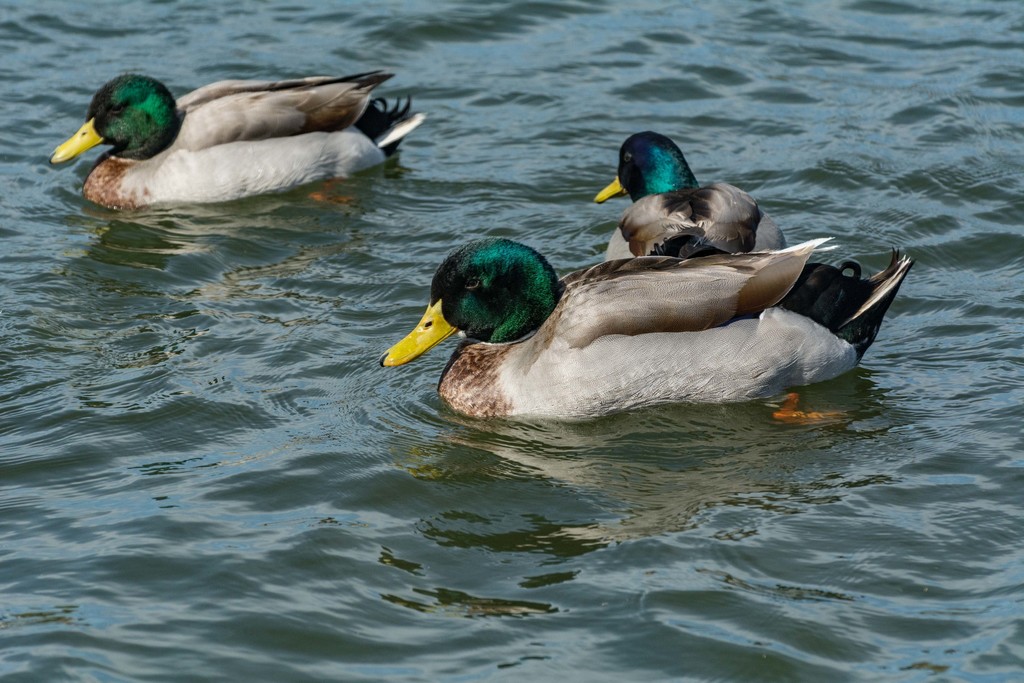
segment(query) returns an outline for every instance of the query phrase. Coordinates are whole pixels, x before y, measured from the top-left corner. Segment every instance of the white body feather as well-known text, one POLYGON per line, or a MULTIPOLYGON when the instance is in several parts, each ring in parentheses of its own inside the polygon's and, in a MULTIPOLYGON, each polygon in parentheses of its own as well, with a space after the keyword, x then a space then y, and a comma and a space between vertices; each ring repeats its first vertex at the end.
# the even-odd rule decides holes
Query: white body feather
POLYGON ((783 309, 769 308, 756 318, 741 319, 721 327, 705 331, 603 336, 583 348, 573 348, 557 337, 549 349, 536 356, 511 350, 500 372, 499 389, 512 405, 510 414, 582 418, 669 402, 729 402, 774 396, 788 387, 823 381, 837 376, 855 367, 858 360, 855 348, 812 320, 783 309))
POLYGON ((146 163, 134 165, 122 180, 122 193, 135 204, 152 205, 189 202, 220 202, 258 194, 282 191, 321 179, 347 176, 383 162, 386 154, 358 129, 347 129, 336 132, 317 132, 286 138, 233 142, 195 151, 170 148, 146 163))

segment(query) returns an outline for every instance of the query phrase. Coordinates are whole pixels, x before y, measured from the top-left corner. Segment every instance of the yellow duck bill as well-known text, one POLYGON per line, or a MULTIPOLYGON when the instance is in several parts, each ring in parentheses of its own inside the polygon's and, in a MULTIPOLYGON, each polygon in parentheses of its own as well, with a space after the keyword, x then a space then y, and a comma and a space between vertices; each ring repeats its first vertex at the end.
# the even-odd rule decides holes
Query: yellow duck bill
POLYGON ((428 307, 425 313, 415 328, 403 339, 388 350, 380 359, 380 365, 387 367, 398 366, 409 362, 420 356, 458 331, 446 321, 442 313, 442 303, 439 299, 435 304, 428 307))
POLYGON ((94 119, 90 119, 70 138, 55 149, 49 160, 52 165, 69 161, 95 146, 105 141, 97 132, 94 125, 94 119))
POLYGON ((595 203, 602 203, 614 197, 622 196, 626 194, 626 190, 621 184, 617 176, 613 181, 596 195, 594 199, 595 203))

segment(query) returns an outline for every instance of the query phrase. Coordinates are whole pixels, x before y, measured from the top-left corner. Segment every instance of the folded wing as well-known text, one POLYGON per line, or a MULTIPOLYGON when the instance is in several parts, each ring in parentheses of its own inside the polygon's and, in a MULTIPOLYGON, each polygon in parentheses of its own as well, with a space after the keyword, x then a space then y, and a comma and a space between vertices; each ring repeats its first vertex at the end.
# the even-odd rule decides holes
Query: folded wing
POLYGON ((564 292, 556 309, 545 325, 556 325, 556 336, 575 348, 584 347, 600 336, 617 334, 636 335, 659 332, 698 331, 721 325, 738 316, 757 314, 780 301, 796 282, 809 257, 827 238, 803 243, 781 251, 749 254, 725 254, 686 260, 664 257, 649 257, 611 261, 567 275, 563 280, 564 292))
POLYGON ((729 184, 715 183, 700 188, 680 190, 644 197, 636 202, 624 212, 618 227, 634 256, 647 256, 667 239, 680 235, 692 235, 708 245, 729 253, 747 252, 753 249, 762 215, 757 203, 749 194, 729 184))
POLYGON ((342 77, 316 77, 279 81, 222 81, 202 87, 178 99, 177 106, 184 119, 175 147, 194 151, 232 142, 259 140, 297 135, 317 131, 337 131, 353 125, 366 110, 372 89, 393 75, 377 71, 342 77))

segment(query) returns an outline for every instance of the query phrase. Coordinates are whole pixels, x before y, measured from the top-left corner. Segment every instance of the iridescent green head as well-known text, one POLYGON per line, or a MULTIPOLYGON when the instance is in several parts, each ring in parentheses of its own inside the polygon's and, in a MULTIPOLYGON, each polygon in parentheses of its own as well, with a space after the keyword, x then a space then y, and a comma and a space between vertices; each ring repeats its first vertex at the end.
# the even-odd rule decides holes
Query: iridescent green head
POLYGON ((170 145, 178 134, 180 124, 174 98, 162 83, 149 77, 136 74, 125 74, 106 83, 94 96, 87 112, 87 121, 76 134, 56 149, 50 163, 58 163, 69 160, 98 144, 109 144, 113 146, 111 153, 122 158, 139 160, 151 158, 170 145))
POLYGON ((170 144, 177 134, 179 125, 174 98, 163 84, 150 77, 134 74, 126 74, 113 79, 102 87, 93 98, 87 114, 87 119, 94 119, 96 131, 108 143, 114 145, 113 154, 130 159, 145 159, 154 156, 170 144))
POLYGON ((430 303, 419 324, 401 341, 396 344, 380 358, 380 364, 387 366, 401 365, 419 356, 457 331, 462 331, 468 337, 486 342, 499 343, 516 341, 540 327, 553 311, 558 301, 561 288, 556 274, 544 257, 530 247, 507 239, 485 239, 472 242, 452 252, 439 267, 432 281, 430 303))
POLYGON ((618 178, 621 185, 629 194, 633 202, 647 195, 700 187, 680 148, 669 137, 650 131, 646 131, 629 136, 621 147, 619 155, 618 178))
POLYGON ((431 303, 442 301, 442 312, 450 324, 472 338, 497 343, 513 341, 538 328, 555 308, 559 295, 558 278, 550 264, 535 250, 523 244, 505 239, 485 239, 469 243, 449 255, 436 272, 431 287, 431 303))

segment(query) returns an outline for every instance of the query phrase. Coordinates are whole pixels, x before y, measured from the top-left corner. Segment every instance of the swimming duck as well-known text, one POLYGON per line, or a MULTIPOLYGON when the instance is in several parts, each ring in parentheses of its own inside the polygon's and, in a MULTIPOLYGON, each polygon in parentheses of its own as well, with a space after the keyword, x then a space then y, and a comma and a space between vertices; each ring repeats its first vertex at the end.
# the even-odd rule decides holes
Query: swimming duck
POLYGON ((224 80, 200 88, 175 100, 168 89, 156 79, 136 74, 121 75, 106 83, 93 97, 86 116, 87 122, 51 155, 51 165, 68 161, 97 145, 108 144, 114 147, 99 157, 85 181, 83 192, 88 200, 110 208, 133 209, 160 204, 224 201, 258 194, 281 191, 317 180, 342 177, 380 163, 394 153, 400 141, 423 121, 423 114, 409 115, 410 102, 388 108, 383 99, 370 100, 371 91, 393 74, 376 71, 341 77, 315 77, 281 81, 224 80))
POLYGON ((597 203, 628 193, 634 203, 623 214, 607 248, 606 260, 656 254, 686 257, 700 254, 705 247, 732 253, 785 248, 785 239, 773 220, 761 211, 756 201, 747 193, 732 185, 721 183, 700 186, 680 149, 670 138, 655 132, 646 131, 629 136, 620 147, 617 177, 594 198, 597 203))
POLYGON ((458 248, 445 259, 432 280, 428 310, 414 330, 379 359, 383 366, 397 366, 413 360, 457 331, 466 337, 453 354, 441 376, 437 391, 458 412, 477 417, 528 415, 578 419, 667 402, 726 402, 773 396, 788 387, 830 379, 854 367, 875 338, 884 315, 913 262, 894 251, 891 265, 871 278, 861 279, 859 265, 850 261, 839 267, 807 263, 822 239, 774 252, 708 255, 700 258, 646 257, 608 261, 567 275, 559 280, 550 264, 533 248, 505 239, 484 239, 458 248))

